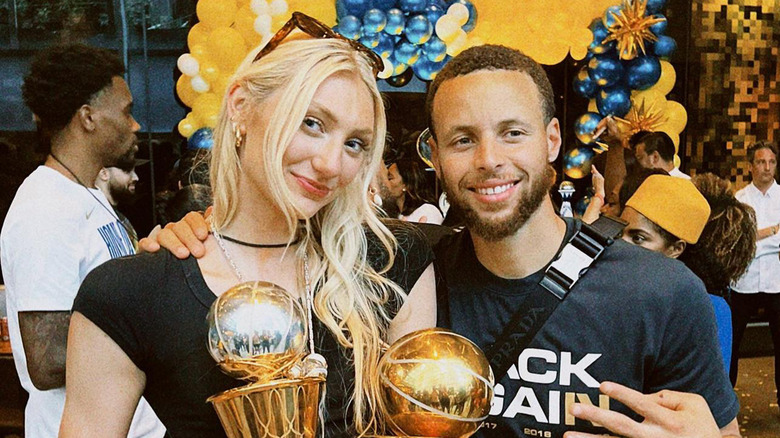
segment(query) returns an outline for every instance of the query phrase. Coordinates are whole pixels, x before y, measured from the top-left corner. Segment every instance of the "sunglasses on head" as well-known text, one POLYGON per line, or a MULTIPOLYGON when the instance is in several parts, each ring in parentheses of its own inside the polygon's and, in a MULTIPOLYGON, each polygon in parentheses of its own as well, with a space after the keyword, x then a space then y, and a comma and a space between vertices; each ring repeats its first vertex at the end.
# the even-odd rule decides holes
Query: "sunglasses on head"
POLYGON ((376 76, 383 70, 384 66, 382 58, 370 49, 358 42, 347 38, 339 34, 323 23, 307 15, 300 12, 293 12, 292 17, 278 30, 264 47, 257 54, 253 61, 256 61, 275 49, 295 28, 299 29, 311 37, 319 39, 330 38, 338 39, 348 42, 352 48, 366 55, 370 60, 374 75, 376 76))

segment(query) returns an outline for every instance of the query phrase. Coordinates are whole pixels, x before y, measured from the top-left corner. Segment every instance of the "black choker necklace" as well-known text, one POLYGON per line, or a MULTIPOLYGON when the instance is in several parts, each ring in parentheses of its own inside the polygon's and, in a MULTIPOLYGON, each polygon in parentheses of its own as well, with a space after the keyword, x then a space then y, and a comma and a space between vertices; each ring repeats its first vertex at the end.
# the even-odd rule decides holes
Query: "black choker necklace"
POLYGON ((264 244, 249 242, 242 241, 220 233, 220 237, 225 240, 239 245, 255 248, 281 248, 294 245, 299 243, 300 238, 295 238, 297 239, 290 243, 270 244, 264 244))

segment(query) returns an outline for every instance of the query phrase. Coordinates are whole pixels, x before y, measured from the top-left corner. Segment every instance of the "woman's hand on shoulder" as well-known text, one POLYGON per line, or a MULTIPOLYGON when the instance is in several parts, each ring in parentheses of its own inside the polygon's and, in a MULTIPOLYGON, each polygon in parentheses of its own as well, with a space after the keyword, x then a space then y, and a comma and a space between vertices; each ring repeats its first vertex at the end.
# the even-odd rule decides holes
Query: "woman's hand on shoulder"
POLYGON ((161 247, 168 250, 180 259, 185 259, 191 255, 200 259, 205 253, 205 247, 203 243, 207 238, 209 233, 209 226, 205 219, 211 212, 211 206, 204 215, 199 212, 191 212, 178 222, 167 224, 163 229, 159 225, 152 230, 149 236, 139 241, 139 252, 157 252, 161 247))

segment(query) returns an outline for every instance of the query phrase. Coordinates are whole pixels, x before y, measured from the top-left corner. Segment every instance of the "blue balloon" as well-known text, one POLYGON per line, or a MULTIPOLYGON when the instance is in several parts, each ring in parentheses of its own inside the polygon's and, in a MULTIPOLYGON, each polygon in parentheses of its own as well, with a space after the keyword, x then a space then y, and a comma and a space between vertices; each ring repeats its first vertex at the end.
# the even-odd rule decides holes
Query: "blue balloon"
POLYGON ((385 13, 378 9, 369 9, 365 14, 363 18, 363 30, 364 34, 374 34, 382 31, 385 27, 387 23, 387 19, 385 13))
POLYGON ((609 30, 604 25, 601 19, 596 18, 592 21, 589 27, 593 35, 593 42, 588 46, 589 53, 598 54, 603 54, 613 49, 617 45, 614 40, 602 45, 602 41, 609 36, 609 30))
POLYGON ((577 147, 567 152, 563 157, 563 170, 566 175, 573 179, 580 179, 590 174, 592 162, 595 155, 594 151, 589 147, 577 147))
POLYGON ((446 44, 442 40, 435 36, 432 36, 429 41, 422 45, 422 51, 425 56, 429 61, 436 62, 440 62, 447 56, 446 52, 447 48, 446 44))
POLYGON ((373 7, 381 10, 386 11, 395 7, 396 7, 397 1, 398 0, 373 0, 372 3, 373 3, 373 7))
POLYGON ((663 35, 659 37, 658 41, 655 42, 654 48, 654 52, 656 56, 664 58, 669 58, 675 52, 677 48, 677 44, 675 40, 671 37, 663 35))
MULTIPOLYGON (((653 25, 648 29, 652 32, 657 36, 664 35, 668 26, 668 20, 664 20, 653 25)), ((655 18, 665 18, 663 15, 657 14, 656 13, 655 18)))
POLYGON ((424 13, 425 15, 431 23, 435 25, 439 18, 446 14, 446 9, 441 7, 436 4, 430 4, 425 8, 424 13))
POLYGON ((476 8, 473 3, 469 0, 453 0, 450 4, 458 3, 462 4, 468 8, 469 12, 469 19, 462 27, 463 31, 469 32, 474 29, 478 17, 478 13, 476 8))
POLYGON ((191 135, 187 141, 187 148, 191 150, 196 149, 211 149, 213 145, 213 132, 211 128, 205 127, 197 130, 191 135))
POLYGON ((573 90, 579 95, 588 99, 594 98, 598 90, 598 87, 594 80, 590 77, 587 66, 583 66, 573 80, 573 90))
POLYGON ((358 41, 365 46, 371 49, 373 49, 377 47, 380 41, 380 33, 365 34, 365 32, 359 39, 358 41))
POLYGON ((405 26, 406 18, 403 12, 399 9, 389 9, 386 14, 386 25, 383 31, 391 35, 400 35, 403 33, 405 26))
POLYGON ((377 45, 373 49, 373 51, 383 58, 388 58, 393 52, 395 43, 393 37, 381 31, 378 35, 379 41, 377 45))
POLYGON ((607 8, 605 11, 602 21, 604 26, 607 28, 611 27, 616 22, 615 15, 622 15, 622 7, 618 5, 614 5, 607 8))
POLYGON ((446 12, 446 11, 448 7, 448 2, 444 0, 428 0, 427 5, 430 6, 435 5, 446 12))
POLYGON ((341 3, 341 10, 344 15, 352 15, 362 17, 370 7, 370 2, 367 0, 338 0, 337 5, 337 16, 339 11, 339 3, 341 3))
POLYGON ((625 85, 617 85, 615 86, 601 89, 596 97, 597 108, 598 108, 600 114, 604 116, 611 115, 619 117, 625 116, 631 108, 630 91, 625 85))
POLYGON ((429 40, 433 33, 434 28, 430 21, 426 17, 425 15, 415 15, 408 19, 404 30, 404 34, 409 42, 413 44, 419 45, 423 44, 429 40))
POLYGON ((667 0, 648 0, 647 3, 647 13, 650 14, 654 14, 660 12, 664 9, 666 1, 667 0))
POLYGON ((392 63, 393 67, 393 76, 396 76, 402 74, 407 70, 409 66, 397 59, 395 50, 392 55, 387 59, 392 63))
POLYGON ((594 140, 593 135, 603 117, 599 114, 591 112, 586 112, 576 119, 574 125, 574 132, 578 140, 584 144, 593 144, 594 140))
POLYGON ((409 65, 414 65, 420 59, 421 51, 420 47, 407 41, 403 41, 396 45, 393 54, 394 59, 401 63, 409 65))
POLYGON ((626 81, 629 88, 637 90, 644 90, 653 86, 659 79, 661 75, 661 64, 657 57, 653 56, 640 56, 628 62, 626 69, 626 81))
POLYGON ((427 81, 432 81, 450 58, 448 55, 442 60, 437 62, 429 60, 427 57, 423 57, 416 63, 412 67, 415 75, 422 80, 427 81))
POLYGON ((418 13, 423 12, 427 5, 426 0, 399 0, 398 7, 403 11, 407 13, 418 13))
POLYGON ((596 56, 590 60, 588 65, 590 78, 591 77, 599 87, 609 87, 619 82, 623 75, 624 71, 622 64, 619 60, 613 57, 605 55, 600 56, 596 56))
POLYGON ((353 15, 347 15, 349 16, 342 17, 339 21, 336 29, 338 33, 345 37, 353 40, 357 40, 361 37, 362 33, 362 23, 360 19, 353 15))

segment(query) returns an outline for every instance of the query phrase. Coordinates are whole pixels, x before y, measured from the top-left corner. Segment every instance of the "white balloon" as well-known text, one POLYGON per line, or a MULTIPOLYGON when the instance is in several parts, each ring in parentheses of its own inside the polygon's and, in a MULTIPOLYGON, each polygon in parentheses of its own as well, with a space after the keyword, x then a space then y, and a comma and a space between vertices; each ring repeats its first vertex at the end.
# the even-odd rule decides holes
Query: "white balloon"
POLYGON ((199 75, 195 75, 191 80, 191 85, 193 90, 199 93, 204 93, 209 91, 210 87, 208 83, 199 75))
POLYGON ((454 3, 448 7, 447 14, 445 14, 453 17, 458 26, 463 26, 468 20, 470 15, 468 8, 464 5, 460 3, 454 3))
POLYGON ((379 73, 377 76, 382 79, 386 79, 392 76, 393 74, 394 67, 391 61, 390 62, 387 58, 383 57, 382 59, 384 68, 379 73))
POLYGON ((271 32, 272 24, 272 17, 267 14, 263 14, 265 15, 260 15, 255 19, 254 24, 254 30, 259 34, 264 36, 271 32))
POLYGON ((196 58, 194 58, 190 53, 185 53, 180 56, 177 61, 177 66, 182 73, 188 76, 194 76, 198 74, 199 70, 199 64, 196 58))
POLYGON ((453 17, 449 15, 445 15, 438 19, 435 26, 436 34, 439 38, 445 42, 451 40, 452 37, 460 27, 453 17))
POLYGON ((288 11, 288 5, 286 0, 272 0, 269 6, 271 16, 276 16, 284 14, 288 11))
POLYGON ((250 10, 257 15, 263 15, 269 13, 269 6, 266 0, 251 0, 250 5, 250 10))
POLYGON ((457 31, 457 35, 451 43, 447 43, 447 54, 454 57, 462 51, 466 47, 467 41, 467 35, 465 31, 459 28, 457 31))

